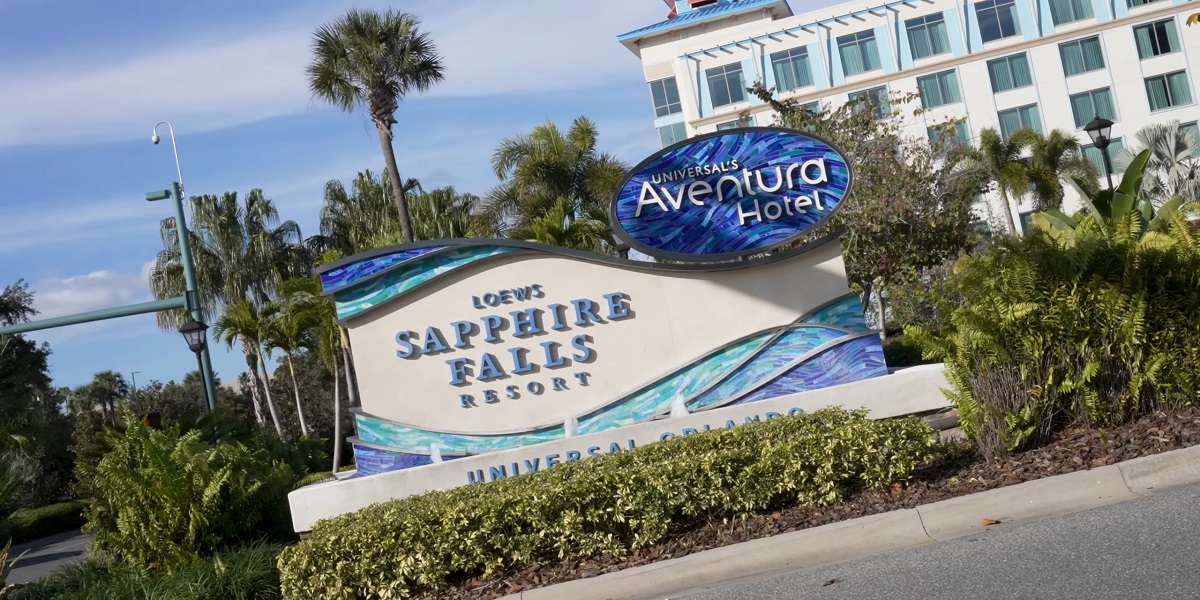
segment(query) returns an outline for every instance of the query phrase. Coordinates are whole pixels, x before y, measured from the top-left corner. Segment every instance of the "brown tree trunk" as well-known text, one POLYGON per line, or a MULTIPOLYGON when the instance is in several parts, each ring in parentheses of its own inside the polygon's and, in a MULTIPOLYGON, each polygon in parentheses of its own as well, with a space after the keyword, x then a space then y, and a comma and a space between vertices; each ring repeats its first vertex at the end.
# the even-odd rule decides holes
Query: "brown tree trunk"
POLYGON ((383 124, 378 121, 376 123, 388 173, 391 183, 400 221, 402 237, 406 244, 414 241, 409 214, 406 195, 403 189, 402 181, 399 174, 392 144, 392 137, 389 125, 383 124))
POLYGON ((256 421, 260 426, 265 425, 265 418, 262 407, 262 402, 256 355, 250 342, 242 338, 242 343, 243 351, 247 366, 252 400, 256 421))

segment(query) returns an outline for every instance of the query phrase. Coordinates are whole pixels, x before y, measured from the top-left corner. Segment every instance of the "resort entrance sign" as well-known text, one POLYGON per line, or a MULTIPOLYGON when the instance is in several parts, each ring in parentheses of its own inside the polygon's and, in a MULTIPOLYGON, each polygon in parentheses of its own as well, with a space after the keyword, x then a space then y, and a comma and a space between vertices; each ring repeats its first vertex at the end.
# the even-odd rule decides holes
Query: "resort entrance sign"
MULTIPOLYGON (((838 210, 849 192, 853 177, 845 157, 830 143, 805 133, 774 128, 748 128, 706 135, 664 149, 635 167, 611 204, 612 230, 635 249, 666 262, 638 261, 514 240, 462 239, 427 241, 371 251, 322 267, 321 281, 349 332, 361 398, 354 445, 357 476, 319 493, 338 497, 308 503, 342 511, 365 502, 516 475, 680 435, 828 406, 830 397, 802 393, 888 374, 878 336, 866 328, 859 298, 849 290, 837 234, 811 235, 838 210)), ((306 489, 292 493, 298 529, 323 512, 305 509, 306 489)))

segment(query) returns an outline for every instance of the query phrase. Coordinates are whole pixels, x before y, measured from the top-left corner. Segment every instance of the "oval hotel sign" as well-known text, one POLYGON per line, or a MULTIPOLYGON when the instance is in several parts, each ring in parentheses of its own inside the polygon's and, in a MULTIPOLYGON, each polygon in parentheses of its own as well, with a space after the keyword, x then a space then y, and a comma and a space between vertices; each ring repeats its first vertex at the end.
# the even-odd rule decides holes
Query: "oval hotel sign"
POLYGON ((702 135, 664 149, 636 166, 612 203, 611 214, 615 233, 633 248, 651 256, 679 261, 704 262, 757 254, 799 239, 809 230, 823 223, 838 209, 851 188, 852 175, 845 157, 833 144, 813 135, 783 128, 752 127, 702 135))

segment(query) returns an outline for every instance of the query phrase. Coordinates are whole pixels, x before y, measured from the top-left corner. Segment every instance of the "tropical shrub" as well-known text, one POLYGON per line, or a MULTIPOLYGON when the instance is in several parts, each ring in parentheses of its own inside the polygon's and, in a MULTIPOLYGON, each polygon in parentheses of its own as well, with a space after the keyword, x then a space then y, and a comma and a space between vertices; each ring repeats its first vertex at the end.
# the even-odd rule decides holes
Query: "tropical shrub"
POLYGON ((279 563, 285 598, 400 598, 444 588, 449 577, 494 574, 514 565, 535 561, 543 563, 607 553, 617 555, 661 541, 670 529, 695 523, 748 516, 788 503, 830 505, 865 486, 884 486, 903 480, 934 455, 937 444, 931 427, 915 419, 869 420, 864 411, 832 409, 680 437, 628 451, 595 457, 512 478, 419 495, 370 506, 358 512, 319 522, 306 540, 283 551, 279 563))
POLYGON ((39 581, 12 593, 11 600, 149 600, 172 599, 205 600, 272 600, 280 597, 277 569, 275 563, 280 546, 262 543, 255 543, 217 554, 211 558, 193 563, 172 573, 147 574, 135 569, 97 557, 90 557, 81 564, 69 566, 39 581))
POLYGON ((92 482, 97 496, 88 512, 85 532, 91 534, 97 547, 116 556, 132 567, 171 571, 228 546, 254 539, 281 536, 289 531, 286 495, 296 477, 285 463, 270 458, 264 450, 253 449, 240 442, 204 443, 200 429, 184 433, 175 427, 159 431, 143 425, 128 411, 123 420, 129 424, 122 436, 113 438, 111 451, 101 459, 92 482))
POLYGON ((952 330, 941 336, 919 326, 906 327, 906 335, 921 344, 927 357, 943 359, 964 432, 975 440, 985 456, 993 457, 1043 442, 1061 426, 1078 421, 1101 426, 1123 422, 1152 410, 1197 402, 1200 395, 1200 239, 1185 217, 1189 207, 1172 203, 1157 212, 1138 193, 1144 155, 1134 160, 1116 192, 1103 191, 1085 198, 1085 208, 1071 218, 1051 210, 1035 218, 1038 233, 1017 239, 997 239, 989 248, 961 259, 955 269, 962 301, 951 317, 952 330))

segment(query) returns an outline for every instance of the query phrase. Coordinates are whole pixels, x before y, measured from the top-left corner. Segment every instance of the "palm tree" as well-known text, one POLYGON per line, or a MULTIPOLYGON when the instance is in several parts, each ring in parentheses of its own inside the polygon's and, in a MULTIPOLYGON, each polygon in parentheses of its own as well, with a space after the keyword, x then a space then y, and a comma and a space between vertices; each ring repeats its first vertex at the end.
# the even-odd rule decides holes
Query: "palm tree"
POLYGON ((1010 201, 1010 194, 1019 195, 1030 188, 1030 179, 1026 165, 1022 158, 1023 151, 1032 145, 1038 135, 1029 129, 1022 129, 1015 132, 1006 139, 994 128, 985 128, 980 132, 978 147, 971 150, 959 168, 967 170, 977 170, 985 175, 997 187, 1009 232, 1015 234, 1017 230, 1010 201))
POLYGON ((334 431, 333 472, 337 473, 341 463, 341 444, 342 440, 341 421, 342 416, 339 371, 344 370, 349 396, 353 398, 354 394, 349 375, 350 369, 348 346, 348 337, 338 321, 336 307, 333 301, 321 295, 321 284, 317 277, 292 280, 285 284, 285 300, 291 311, 312 324, 312 332, 315 336, 316 351, 321 362, 332 369, 334 385, 333 403, 334 431), (339 359, 343 362, 345 369, 339 369, 339 359))
POLYGON ((596 209, 575 218, 570 218, 575 207, 568 199, 560 198, 558 203, 545 215, 524 226, 510 231, 510 238, 593 252, 600 252, 606 244, 610 247, 614 246, 605 213, 596 209))
POLYGON ((1044 136, 1035 132, 1030 138, 1030 152, 1026 170, 1035 210, 1039 211, 1061 207, 1065 189, 1063 183, 1066 178, 1077 178, 1086 182, 1096 182, 1101 174, 1094 164, 1083 154, 1079 143, 1073 134, 1055 128, 1049 134, 1044 136))
POLYGON ((78 387, 73 392, 69 405, 72 413, 77 413, 93 411, 99 407, 104 419, 114 426, 116 425, 117 406, 120 399, 129 398, 129 386, 120 374, 110 370, 95 373, 91 382, 78 387))
POLYGON ((269 351, 276 349, 283 351, 287 358, 289 373, 294 393, 298 418, 302 436, 309 436, 309 430, 303 408, 294 364, 296 353, 313 345, 310 330, 315 324, 310 313, 300 309, 294 304, 282 302, 278 311, 272 311, 267 320, 264 342, 269 351))
POLYGON ((1180 126, 1176 120, 1165 123, 1146 126, 1134 134, 1139 145, 1123 148, 1113 160, 1118 168, 1125 169, 1142 150, 1150 149, 1151 153, 1148 160, 1141 191, 1158 206, 1177 195, 1192 200, 1200 199, 1200 159, 1196 158, 1200 142, 1195 135, 1180 126))
MULTIPOLYGON (((261 190, 253 189, 240 203, 236 193, 226 193, 219 197, 206 195, 191 198, 191 223, 190 236, 199 290, 205 309, 204 319, 209 322, 227 306, 249 299, 261 305, 269 299, 284 279, 307 275, 310 263, 307 251, 302 246, 299 226, 292 220, 282 222, 272 201, 264 197, 261 190)), ((160 251, 150 275, 150 287, 156 299, 182 296, 186 286, 177 241, 179 234, 174 217, 162 220, 161 228, 164 250, 160 251)), ((251 394, 256 404, 261 403, 258 350, 244 338, 242 348, 251 384, 251 394)), ((186 311, 158 312, 158 324, 162 329, 173 330, 191 317, 186 311)))
POLYGON ((503 182, 490 192, 482 208, 483 215, 491 230, 491 235, 503 236, 513 229, 527 226, 554 210, 562 198, 566 199, 572 207, 566 218, 571 220, 593 209, 604 209, 618 190, 627 172, 626 165, 611 155, 597 151, 598 131, 594 123, 585 117, 578 117, 565 134, 552 121, 536 126, 530 134, 502 140, 494 152, 491 162, 495 173, 503 182))
POLYGON ((315 96, 348 112, 364 106, 377 128, 388 174, 393 188, 402 235, 406 242, 412 242, 413 236, 406 198, 392 146, 394 115, 400 101, 412 91, 425 91, 444 77, 441 59, 428 35, 420 32, 418 19, 410 14, 389 10, 383 13, 354 9, 332 23, 321 26, 314 34, 314 59, 307 69, 310 89, 315 96))
MULTIPOLYGON (((242 347, 251 349, 253 364, 261 365, 264 378, 268 378, 264 385, 266 400, 274 427, 281 439, 283 432, 275 405, 270 390, 268 369, 263 358, 262 346, 268 319, 270 315, 266 313, 253 301, 244 298, 226 307, 214 326, 214 338, 223 342, 231 348, 235 342, 241 341, 242 347)), ((261 425, 265 421, 259 396, 256 389, 252 396, 256 419, 261 425)))

